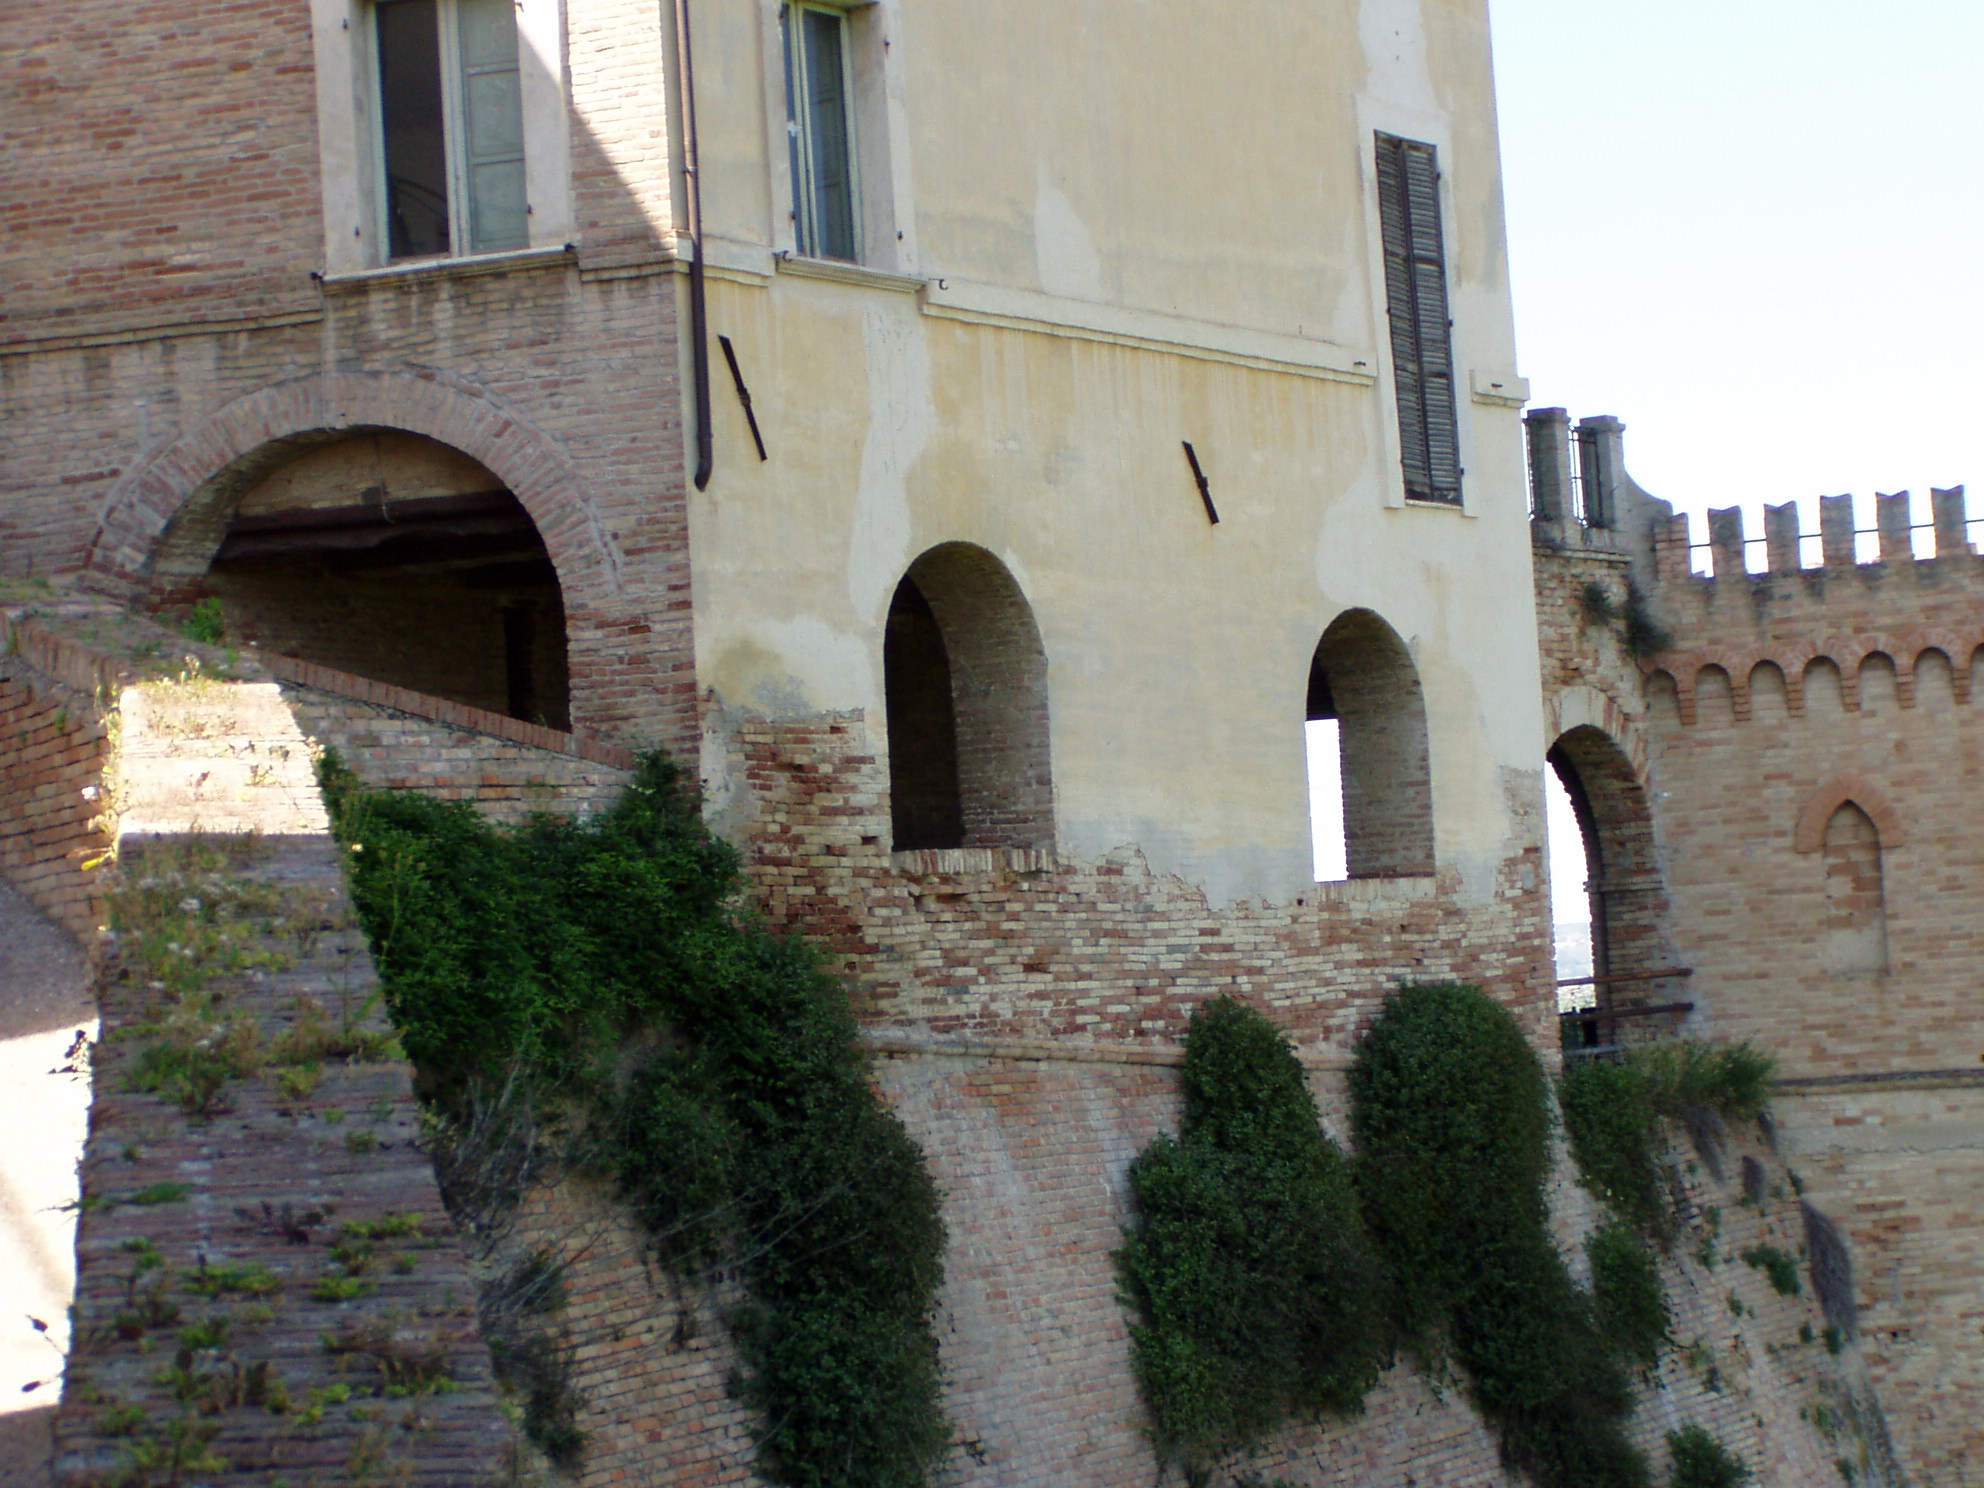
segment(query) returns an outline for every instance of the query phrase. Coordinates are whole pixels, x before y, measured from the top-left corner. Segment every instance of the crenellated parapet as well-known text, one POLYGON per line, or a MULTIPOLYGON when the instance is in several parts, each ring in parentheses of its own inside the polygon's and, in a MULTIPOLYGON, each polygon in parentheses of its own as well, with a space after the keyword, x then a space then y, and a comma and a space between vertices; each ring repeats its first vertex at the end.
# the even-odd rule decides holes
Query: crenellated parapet
POLYGON ((1907 491, 1876 496, 1874 528, 1857 529, 1852 496, 1821 497, 1814 529, 1796 501, 1765 507, 1763 535, 1749 535, 1740 507, 1710 511, 1705 536, 1698 539, 1691 518, 1645 492, 1624 469, 1622 425, 1610 417, 1571 421, 1562 409, 1540 409, 1528 414, 1534 546, 1545 562, 1607 557, 1624 568, 1667 642, 1640 659, 1650 706, 1670 705, 1682 726, 1696 726, 1707 700, 1711 718, 1741 724, 1750 721, 1761 698, 1779 701, 1790 717, 1804 718, 1815 691, 1847 713, 1862 712, 1874 694, 1906 710, 1929 698, 1967 707, 1984 643, 1984 561, 1971 540, 1964 487, 1932 490, 1927 521, 1915 521, 1915 503, 1907 491), (1861 561, 1863 538, 1877 555, 1861 561))
POLYGON ((1975 662, 1984 646, 1984 564, 1968 539, 1964 489, 1933 490, 1930 522, 1914 523, 1909 492, 1879 495, 1875 529, 1856 530, 1852 497, 1822 497, 1816 534, 1803 527, 1797 502, 1768 507, 1763 538, 1746 536, 1741 509, 1711 511, 1706 544, 1695 542, 1687 514, 1655 514, 1650 571, 1642 586, 1671 643, 1648 661, 1648 695, 1653 701, 1670 692, 1681 724, 1696 724, 1704 697, 1728 696, 1731 722, 1749 722, 1760 690, 1781 698, 1790 717, 1804 717, 1813 688, 1822 688, 1847 713, 1860 712, 1875 688, 1905 709, 1917 707, 1926 687, 1956 706, 1971 702, 1975 662), (1878 539, 1878 557, 1864 562, 1857 557, 1862 537, 1878 539), (1763 547, 1763 568, 1752 572, 1749 560, 1755 544, 1763 547), (1696 556, 1706 550, 1708 573, 1696 572, 1696 556), (1933 556, 1918 556, 1918 544, 1933 547, 1933 556))

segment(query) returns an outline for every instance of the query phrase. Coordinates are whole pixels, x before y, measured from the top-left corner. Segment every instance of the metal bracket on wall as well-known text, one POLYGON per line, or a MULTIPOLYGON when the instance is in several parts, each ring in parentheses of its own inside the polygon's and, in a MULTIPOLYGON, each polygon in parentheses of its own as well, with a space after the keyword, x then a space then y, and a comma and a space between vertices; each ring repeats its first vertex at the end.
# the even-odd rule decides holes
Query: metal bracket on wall
POLYGON ((1209 483, 1203 471, 1191 441, 1181 441, 1183 449, 1195 481, 1210 523, 1217 526, 1220 518, 1210 494, 1209 483))
POLYGON ((754 413, 751 396, 743 378, 731 340, 727 335, 719 335, 718 339, 730 371, 736 391, 747 420, 760 460, 768 460, 768 455, 754 413))

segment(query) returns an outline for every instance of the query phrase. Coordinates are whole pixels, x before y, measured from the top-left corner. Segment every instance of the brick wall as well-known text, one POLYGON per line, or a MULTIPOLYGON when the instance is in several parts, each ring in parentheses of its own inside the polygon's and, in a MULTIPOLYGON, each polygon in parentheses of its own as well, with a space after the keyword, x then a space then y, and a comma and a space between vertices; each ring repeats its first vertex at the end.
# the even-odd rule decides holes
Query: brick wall
POLYGON ((514 824, 537 812, 590 814, 609 807, 631 776, 635 760, 627 751, 457 703, 285 657, 270 656, 263 663, 285 681, 284 696, 302 731, 316 743, 336 750, 347 766, 373 788, 418 790, 444 800, 472 800, 493 820, 514 824))
POLYGON ((0 655, 0 871, 34 904, 84 946, 93 945, 101 918, 96 878, 83 866, 107 854, 113 840, 103 821, 102 785, 113 750, 112 734, 97 704, 89 659, 9 615, 5 655, 0 655), (88 684, 82 688, 56 678, 65 675, 88 684))

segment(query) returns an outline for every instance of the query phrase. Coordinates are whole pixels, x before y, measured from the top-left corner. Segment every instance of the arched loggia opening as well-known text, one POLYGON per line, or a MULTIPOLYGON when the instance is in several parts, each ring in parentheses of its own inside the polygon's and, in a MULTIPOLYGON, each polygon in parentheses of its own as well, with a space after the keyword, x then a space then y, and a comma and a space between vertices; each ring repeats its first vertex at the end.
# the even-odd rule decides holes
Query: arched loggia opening
POLYGON ((550 557, 529 514, 498 477, 462 451, 421 435, 376 427, 303 442, 270 467, 259 466, 226 517, 204 574, 176 585, 171 600, 182 605, 203 594, 218 599, 229 642, 247 644, 557 729, 571 727, 564 601, 550 557))
MULTIPOLYGON (((1615 740, 1598 727, 1582 725, 1564 732, 1546 756, 1557 787, 1549 796, 1552 881, 1560 977, 1572 980, 1559 1006, 1603 1014, 1670 1003, 1679 994, 1672 957, 1661 932, 1667 902, 1655 855, 1651 818, 1645 791, 1629 758, 1615 740), (1574 917, 1581 899, 1583 917, 1574 917)), ((1578 1026, 1582 1043, 1615 1039, 1614 1024, 1596 1018, 1578 1026)))
POLYGON ((1425 875, 1435 871, 1429 749, 1421 684, 1406 645, 1385 621, 1370 610, 1345 611, 1327 628, 1312 657, 1305 698, 1316 879, 1425 875))
POLYGON ((913 563, 894 593, 884 636, 884 674, 890 766, 893 844, 896 850, 972 847, 1047 847, 1053 838, 1046 657, 1029 605, 1005 566, 986 550, 961 542, 932 548, 913 563))

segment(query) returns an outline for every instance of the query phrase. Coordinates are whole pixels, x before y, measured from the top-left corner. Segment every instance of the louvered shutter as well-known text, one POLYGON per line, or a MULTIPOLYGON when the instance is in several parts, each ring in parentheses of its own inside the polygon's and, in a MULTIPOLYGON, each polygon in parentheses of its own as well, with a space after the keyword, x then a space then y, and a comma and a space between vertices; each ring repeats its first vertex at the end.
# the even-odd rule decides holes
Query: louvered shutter
POLYGON ((1375 141, 1388 313, 1405 488, 1409 499, 1458 504, 1461 498, 1456 406, 1438 185, 1437 153, 1433 145, 1379 133, 1375 141))

